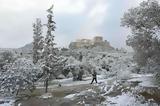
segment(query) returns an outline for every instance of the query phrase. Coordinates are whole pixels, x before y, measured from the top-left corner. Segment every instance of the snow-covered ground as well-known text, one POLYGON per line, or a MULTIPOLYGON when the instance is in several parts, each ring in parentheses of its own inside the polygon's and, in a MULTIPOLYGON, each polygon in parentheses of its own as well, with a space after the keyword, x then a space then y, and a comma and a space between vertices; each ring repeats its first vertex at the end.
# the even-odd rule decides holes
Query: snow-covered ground
POLYGON ((136 74, 131 74, 130 78, 131 77, 132 78, 127 81, 131 82, 135 82, 138 81, 139 82, 139 86, 146 87, 158 87, 158 85, 154 83, 154 79, 153 81, 154 77, 154 75, 152 74, 142 74, 144 75, 136 74))
POLYGON ((143 92, 143 93, 147 93, 151 95, 152 96, 154 96, 154 93, 160 92, 160 89, 156 87, 158 86, 156 85, 152 82, 153 78, 153 74, 147 74, 143 75, 139 74, 131 74, 130 78, 127 80, 126 81, 128 82, 119 83, 120 84, 116 83, 118 85, 117 87, 116 85, 117 89, 114 88, 115 85, 111 85, 114 86, 109 89, 110 92, 107 91, 106 96, 107 94, 106 101, 101 104, 107 104, 107 106, 159 106, 159 104, 158 104, 160 101, 155 101, 151 96, 147 101, 143 95, 139 95, 143 92), (132 84, 137 83, 137 85, 133 86, 126 86, 126 84, 124 83, 130 83, 132 84), (154 88, 158 91, 156 92, 154 92, 153 87, 154 88), (149 89, 150 92, 147 91, 146 88, 150 88, 149 89), (114 94, 115 92, 119 92, 118 94, 114 94), (120 93, 119 91, 120 89, 120 93))
MULTIPOLYGON (((85 104, 85 106, 86 106, 89 104, 99 103, 102 104, 98 106, 104 105, 111 106, 158 106, 157 100, 156 102, 153 97, 147 100, 143 96, 139 94, 139 88, 154 87, 156 88, 158 86, 155 86, 151 79, 153 78, 153 75, 151 74, 143 74, 145 75, 137 74, 131 74, 129 78, 125 80, 116 80, 116 77, 106 78, 105 75, 98 75, 98 84, 94 83, 93 85, 90 85, 91 77, 87 77, 82 81, 72 81, 72 79, 71 78, 67 79, 57 80, 53 81, 58 83, 49 87, 52 88, 59 90, 57 89, 59 89, 57 85, 61 82, 62 86, 61 88, 69 88, 67 87, 82 85, 81 88, 85 83, 93 87, 81 91, 80 92, 74 93, 69 94, 61 98, 63 100, 67 100, 71 102, 69 103, 75 103, 75 101, 77 105, 80 104, 85 104), (137 85, 133 86, 132 85, 132 84, 137 83, 137 85)), ((12 106, 13 102, 13 100, 7 101, 7 98, 6 100, 4 100, 8 102, 2 103, 0 102, 1 103, 0 106, 12 106)), ((47 98, 46 95, 42 95, 43 97, 47 98)), ((50 95, 49 93, 49 97, 52 97, 51 93, 50 95)), ((41 87, 37 88, 39 89, 43 88, 41 87)), ((160 90, 159 88, 156 90, 160 90)))
MULTIPOLYGON (((108 106, 158 106, 158 104, 154 103, 146 102, 148 103, 143 103, 143 101, 139 101, 137 99, 132 93, 122 93, 122 95, 119 95, 115 97, 107 97, 107 101, 102 104, 106 104, 108 106)), ((143 100, 143 98, 139 98, 142 99, 143 100)))
POLYGON ((0 106, 14 106, 14 103, 16 101, 10 98, 1 98, 0 101, 0 106))
MULTIPOLYGON (((94 84, 92 85, 96 87, 96 90, 93 88, 82 91, 77 93, 73 93, 65 96, 64 99, 66 99, 72 101, 79 101, 78 104, 80 103, 85 104, 95 102, 93 98, 98 98, 95 100, 99 100, 97 99, 103 97, 106 99, 102 101, 101 102, 102 106, 103 104, 109 106, 158 106, 157 101, 153 100, 155 99, 151 97, 150 99, 146 100, 144 96, 139 94, 146 91, 144 90, 147 88, 153 87, 150 89, 152 92, 152 88, 154 88, 160 91, 159 87, 158 89, 157 87, 152 80, 154 76, 152 75, 154 74, 130 74, 129 78, 124 80, 119 79, 119 80, 114 77, 106 78, 106 76, 104 75, 98 75, 98 84, 94 84)), ((57 84, 60 83, 65 87, 76 86, 78 85, 89 84, 91 80, 91 77, 87 77, 82 81, 72 81, 72 79, 70 79, 56 80, 57 84)), ((53 85, 55 86, 50 86, 50 88, 57 88, 57 85, 53 85)))
MULTIPOLYGON (((61 84, 63 86, 74 86, 84 84, 90 84, 92 79, 92 77, 87 77, 85 78, 81 81, 73 81, 73 78, 62 79, 60 80, 54 80, 50 82, 55 84, 54 85, 50 85, 49 88, 53 88, 58 86, 58 84, 61 84)), ((109 79, 105 79, 106 76, 104 75, 97 75, 98 83, 100 83, 110 79, 109 77, 109 79)), ((40 82, 38 83, 37 84, 37 88, 44 88, 44 83, 40 82)))
MULTIPOLYGON (((57 79, 50 82, 49 87, 49 91, 51 91, 47 94, 44 94, 42 91, 44 91, 44 83, 40 81, 36 83, 37 90, 41 91, 41 96, 35 97, 33 97, 33 101, 39 102, 40 105, 42 102, 47 103, 42 100, 49 99, 51 99, 53 103, 57 101, 53 100, 58 98, 59 102, 58 103, 60 104, 67 101, 70 105, 68 106, 73 106, 82 104, 86 106, 90 106, 87 104, 98 104, 110 106, 157 106, 160 101, 160 94, 156 93, 160 91, 160 87, 157 86, 154 82, 154 78, 153 74, 137 74, 133 73, 133 71, 136 66, 136 65, 133 61, 132 54, 120 53, 108 53, 102 52, 100 53, 91 53, 87 55, 86 59, 82 60, 83 64, 92 64, 98 71, 97 80, 98 78, 98 83, 90 84, 92 79, 91 73, 87 73, 87 70, 85 70, 87 74, 83 75, 85 76, 82 81, 73 81, 72 76, 71 78, 57 79), (107 71, 100 66, 104 64, 111 66, 109 71, 107 71), (61 96, 56 97, 59 93, 61 96), (103 55, 106 54, 105 58, 103 55), (58 85, 61 84, 61 87, 58 85), (91 58, 94 57, 96 58, 91 58), (100 70, 98 69, 101 68, 100 70)), ((0 101, 0 106, 12 106, 13 100, 10 100, 4 99, 0 101)), ((20 102, 21 103, 22 102, 22 106, 23 106, 23 101, 20 102)), ((75 63, 75 60, 72 62, 75 63)), ((39 106, 44 106, 44 104, 42 105, 39 106)), ((24 102, 27 103, 27 101, 24 102)), ((57 103, 56 106, 58 106, 57 103)))

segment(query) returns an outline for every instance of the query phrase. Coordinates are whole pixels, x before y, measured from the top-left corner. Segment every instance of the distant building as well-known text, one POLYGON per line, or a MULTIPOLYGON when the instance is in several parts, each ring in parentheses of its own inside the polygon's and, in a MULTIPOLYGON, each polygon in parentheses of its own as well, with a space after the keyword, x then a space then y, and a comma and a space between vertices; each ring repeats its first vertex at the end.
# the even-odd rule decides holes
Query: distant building
POLYGON ((92 39, 79 39, 74 42, 71 42, 69 46, 70 49, 75 49, 84 48, 88 48, 101 47, 105 49, 114 49, 107 40, 103 40, 103 37, 99 36, 96 36, 92 39))

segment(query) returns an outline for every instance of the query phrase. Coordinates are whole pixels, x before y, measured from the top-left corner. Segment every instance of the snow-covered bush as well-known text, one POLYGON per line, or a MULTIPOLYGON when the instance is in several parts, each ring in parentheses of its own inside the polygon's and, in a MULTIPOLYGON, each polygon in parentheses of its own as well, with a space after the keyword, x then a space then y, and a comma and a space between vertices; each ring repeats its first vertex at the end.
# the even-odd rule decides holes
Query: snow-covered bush
POLYGON ((34 88, 34 83, 38 78, 38 77, 42 72, 41 68, 37 65, 34 65, 32 61, 32 60, 27 59, 23 58, 18 58, 14 63, 10 64, 9 63, 6 67, 7 71, 3 72, 0 76, 0 84, 1 94, 14 95, 18 94, 20 90, 24 90, 29 89, 27 90, 32 90, 33 86, 34 88))
POLYGON ((68 73, 69 75, 69 72, 71 72, 73 76, 73 80, 75 81, 76 80, 82 80, 83 74, 87 71, 85 66, 84 66, 83 62, 81 62, 73 57, 72 56, 68 57, 66 64, 67 64, 64 71, 67 71, 63 73, 67 73, 66 75, 66 77, 68 73))
POLYGON ((3 51, 0 55, 0 69, 3 69, 3 66, 7 65, 6 64, 14 62, 15 58, 12 52, 6 51, 4 53, 3 51))
POLYGON ((116 76, 121 79, 126 79, 133 70, 136 64, 134 63, 133 59, 133 55, 132 53, 116 52, 99 52, 93 51, 89 49, 88 50, 84 49, 81 48, 81 49, 72 50, 72 53, 78 54, 82 53, 81 54, 83 57, 81 61, 79 61, 79 58, 75 58, 74 56, 70 55, 70 57, 67 57, 68 59, 66 63, 68 63, 67 64, 63 73, 64 73, 65 76, 67 76, 72 73, 73 74, 68 76, 74 76, 73 79, 75 80, 77 77, 81 66, 82 67, 84 72, 83 77, 90 76, 92 75, 92 71, 95 70, 96 70, 97 74, 105 75, 107 77, 105 78, 116 76), (118 75, 120 76, 117 76, 118 75))
MULTIPOLYGON (((72 74, 73 78, 73 81, 80 80, 82 80, 83 73, 84 73, 82 69, 81 70, 81 66, 77 65, 69 65, 71 66, 67 66, 69 70, 72 74)), ((68 74, 69 74, 69 73, 68 72, 68 74)))

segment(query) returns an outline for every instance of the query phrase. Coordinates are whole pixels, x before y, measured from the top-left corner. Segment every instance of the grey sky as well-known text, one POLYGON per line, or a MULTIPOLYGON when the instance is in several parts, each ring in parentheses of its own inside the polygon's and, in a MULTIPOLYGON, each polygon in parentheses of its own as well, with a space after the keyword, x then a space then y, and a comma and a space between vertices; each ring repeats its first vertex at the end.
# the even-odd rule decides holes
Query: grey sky
MULTIPOLYGON (((50 7, 51 3, 55 5, 54 10, 55 20, 57 24, 57 28, 55 34, 55 39, 58 46, 68 46, 69 42, 79 38, 90 38, 97 35, 101 35, 107 40, 115 47, 126 47, 125 43, 126 37, 129 32, 127 29, 120 27, 120 19, 125 11, 130 8, 138 5, 142 0, 0 0, 0 47, 9 48, 21 47, 28 43, 32 42, 33 33, 32 30, 32 24, 36 18, 41 18, 43 23, 46 23, 46 9, 50 7)), ((44 34, 45 36, 45 31, 44 34)))

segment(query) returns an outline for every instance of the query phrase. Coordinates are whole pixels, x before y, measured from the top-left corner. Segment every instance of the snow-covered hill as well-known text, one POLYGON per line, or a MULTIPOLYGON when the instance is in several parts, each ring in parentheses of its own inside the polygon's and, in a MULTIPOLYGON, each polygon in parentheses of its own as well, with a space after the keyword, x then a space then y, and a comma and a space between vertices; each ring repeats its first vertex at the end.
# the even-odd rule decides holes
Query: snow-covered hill
POLYGON ((34 44, 31 43, 27 44, 24 46, 20 48, 17 49, 21 51, 24 53, 28 53, 32 52, 33 45, 34 44))

